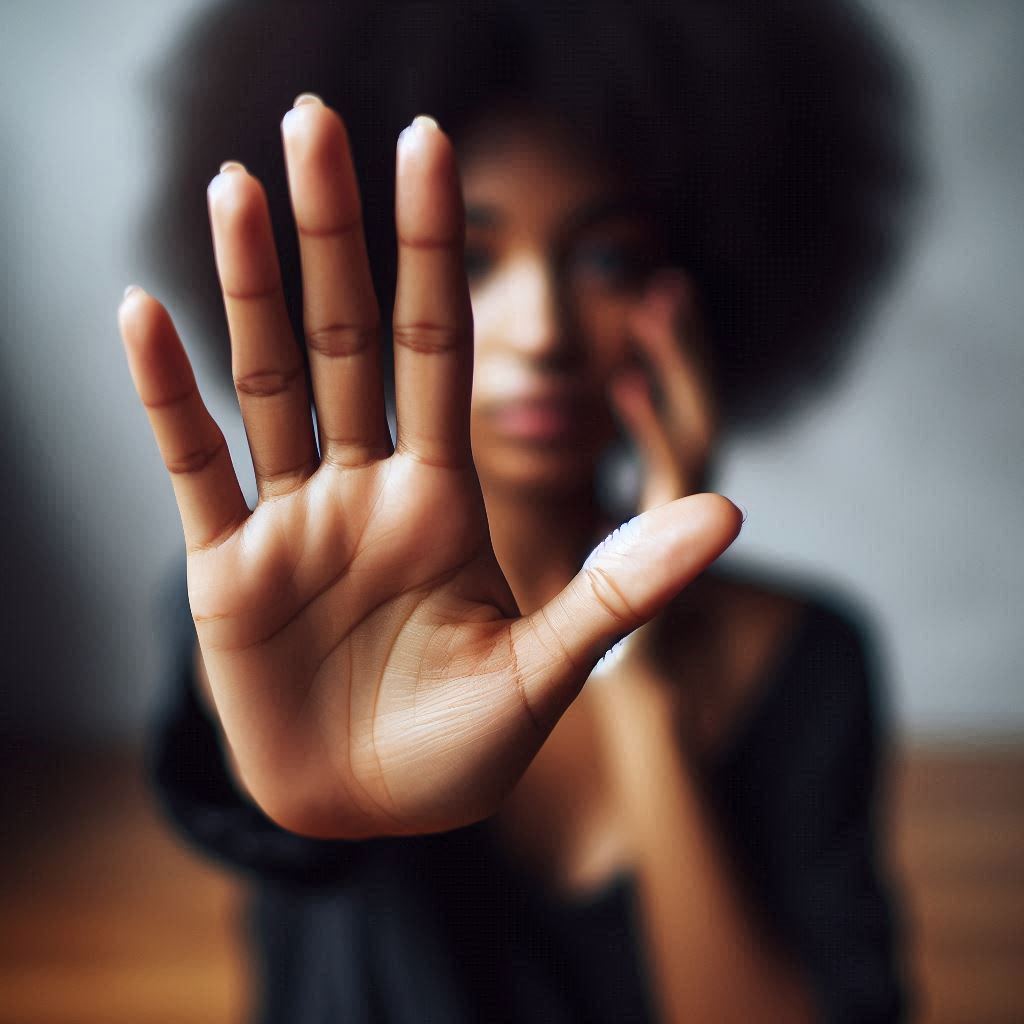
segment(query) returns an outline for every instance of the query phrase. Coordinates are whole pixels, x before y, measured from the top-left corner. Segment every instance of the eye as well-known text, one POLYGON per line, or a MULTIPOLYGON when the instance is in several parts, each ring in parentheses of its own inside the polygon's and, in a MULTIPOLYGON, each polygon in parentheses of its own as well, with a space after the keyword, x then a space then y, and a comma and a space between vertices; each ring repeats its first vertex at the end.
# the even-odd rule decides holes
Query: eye
POLYGON ((650 271, 651 259, 647 252, 633 244, 608 240, 579 243, 569 254, 567 270, 579 283, 590 284, 618 290, 636 287, 650 271))
POLYGON ((471 282, 478 281, 487 276, 494 264, 494 256, 488 248, 479 244, 467 243, 464 252, 464 260, 467 279, 471 282))

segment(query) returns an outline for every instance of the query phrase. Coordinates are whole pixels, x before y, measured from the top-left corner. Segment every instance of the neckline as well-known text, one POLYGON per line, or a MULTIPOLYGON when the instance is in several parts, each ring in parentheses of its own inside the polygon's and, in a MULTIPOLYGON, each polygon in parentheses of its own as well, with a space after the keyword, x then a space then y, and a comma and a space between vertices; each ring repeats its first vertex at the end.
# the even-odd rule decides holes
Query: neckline
POLYGON ((721 741, 713 746, 707 757, 708 764, 714 770, 720 770, 735 760, 765 716, 783 682, 790 673, 792 665, 803 646, 815 613, 815 605, 809 600, 804 600, 796 618, 796 622, 779 648, 769 667, 754 688, 754 695, 741 710, 721 741))
MULTIPOLYGON (((541 877, 508 857, 497 836, 491 818, 485 818, 470 827, 478 829, 505 876, 549 912, 565 914, 577 914, 600 910, 625 897, 632 898, 637 884, 636 873, 624 867, 613 872, 601 887, 577 893, 555 890, 541 877)), ((716 743, 707 758, 709 769, 716 774, 734 763, 767 713, 805 642, 805 638, 815 617, 816 608, 812 601, 804 600, 792 628, 772 660, 771 666, 755 687, 756 692, 727 732, 723 741, 716 743)))
POLYGON ((567 914, 578 914, 598 911, 626 897, 630 897, 636 885, 635 873, 625 867, 617 869, 598 887, 580 892, 564 891, 553 888, 544 878, 508 857, 494 829, 491 817, 477 823, 482 837, 488 848, 491 856, 498 865, 503 875, 512 882, 517 890, 542 907, 545 912, 567 914))

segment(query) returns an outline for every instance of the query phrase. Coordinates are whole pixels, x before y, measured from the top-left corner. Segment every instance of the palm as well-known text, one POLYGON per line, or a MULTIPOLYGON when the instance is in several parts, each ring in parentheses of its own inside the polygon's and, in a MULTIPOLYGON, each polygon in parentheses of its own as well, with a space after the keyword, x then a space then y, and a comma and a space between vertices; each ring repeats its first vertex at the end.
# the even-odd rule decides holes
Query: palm
POLYGON ((542 738, 509 672, 507 642, 495 655, 495 637, 516 614, 515 604, 493 557, 473 477, 395 457, 368 469, 340 471, 324 466, 302 490, 261 509, 225 545, 193 556, 194 610, 210 676, 219 680, 217 702, 228 732, 236 732, 235 756, 251 770, 250 786, 272 805, 278 799, 274 779, 288 780, 282 801, 291 802, 308 784, 320 805, 305 813, 347 821, 346 831, 445 827, 476 803, 481 815, 488 803, 479 782, 496 774, 488 760, 506 755, 509 743, 524 757, 542 738), (460 665, 450 661, 452 648, 464 651, 460 665), (323 779, 336 779, 338 790, 320 788, 323 779))
POLYGON ((435 126, 416 128, 400 150, 397 191, 400 268, 394 319, 398 440, 393 451, 384 413, 375 343, 377 316, 359 224, 358 196, 341 121, 320 104, 297 107, 285 120, 286 154, 302 254, 307 341, 319 427, 319 446, 314 438, 298 348, 284 336, 287 324, 265 199, 257 182, 240 169, 223 172, 211 188, 211 220, 232 340, 234 374, 261 498, 251 513, 243 500, 221 435, 200 400, 186 357, 163 308, 139 291, 122 304, 121 323, 131 368, 175 488, 189 555, 190 601, 217 711, 252 796, 282 825, 308 834, 351 837, 437 830, 474 821, 495 810, 581 687, 592 662, 612 636, 649 618, 734 538, 737 510, 717 496, 692 497, 689 517, 675 504, 655 510, 587 566, 555 601, 522 619, 493 553, 467 435, 473 328, 461 257, 461 200, 451 147, 435 126))

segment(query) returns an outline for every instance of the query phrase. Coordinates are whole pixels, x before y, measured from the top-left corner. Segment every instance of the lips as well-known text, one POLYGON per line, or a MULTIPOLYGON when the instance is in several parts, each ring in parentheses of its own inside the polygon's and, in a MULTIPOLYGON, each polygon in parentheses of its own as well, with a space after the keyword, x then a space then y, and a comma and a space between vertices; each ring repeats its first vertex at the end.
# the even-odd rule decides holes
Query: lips
POLYGON ((551 443, 575 438, 579 421, 579 405, 577 401, 562 397, 531 397, 505 401, 492 407, 489 417, 497 433, 509 439, 538 443, 551 443))

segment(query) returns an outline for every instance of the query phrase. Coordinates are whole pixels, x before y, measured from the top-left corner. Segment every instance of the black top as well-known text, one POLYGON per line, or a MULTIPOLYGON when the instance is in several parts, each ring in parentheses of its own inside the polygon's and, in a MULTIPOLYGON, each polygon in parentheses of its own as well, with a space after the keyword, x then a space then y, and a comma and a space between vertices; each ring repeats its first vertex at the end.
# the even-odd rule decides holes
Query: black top
MULTIPOLYGON (((647 1022, 655 1019, 641 940, 640 907, 631 875, 622 873, 594 898, 568 900, 552 896, 504 857, 487 820, 438 835, 351 841, 314 840, 289 833, 273 823, 234 787, 219 744, 219 733, 198 700, 193 675, 194 630, 182 581, 172 600, 174 667, 172 685, 150 747, 152 776, 167 813, 193 844, 253 879, 248 916, 259 981, 258 1020, 267 1024, 525 1022, 647 1022)), ((900 923, 878 860, 876 816, 883 729, 872 653, 856 614, 819 595, 808 601, 786 649, 729 743, 708 768, 707 795, 733 864, 770 926, 804 966, 814 985, 824 1021, 866 1024, 903 1020, 907 1008, 899 958, 900 923)))

